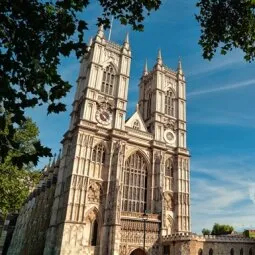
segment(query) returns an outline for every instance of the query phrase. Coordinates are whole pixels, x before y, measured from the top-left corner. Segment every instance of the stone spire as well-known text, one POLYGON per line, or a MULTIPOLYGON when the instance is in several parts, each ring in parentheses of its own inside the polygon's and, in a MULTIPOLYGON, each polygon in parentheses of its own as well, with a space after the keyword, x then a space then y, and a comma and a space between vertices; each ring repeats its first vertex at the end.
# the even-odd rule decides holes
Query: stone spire
POLYGON ((103 38, 104 40, 104 32, 103 25, 100 25, 98 29, 97 33, 95 37, 95 41, 101 42, 102 40, 103 38))
POLYGON ((182 64, 181 59, 179 56, 178 65, 177 71, 179 74, 183 74, 182 64))
POLYGON ((163 64, 162 60, 161 49, 159 49, 158 52, 157 60, 157 64, 162 65, 163 64))
POLYGON ((126 35, 123 45, 123 49, 124 47, 127 51, 128 50, 130 49, 129 40, 129 34, 127 31, 126 35))
POLYGON ((59 152, 56 163, 56 166, 59 166, 61 157, 61 153, 62 153, 61 149, 59 149, 59 152))
POLYGON ((104 36, 104 32, 103 25, 100 25, 97 32, 97 35, 102 38, 104 36))
POLYGON ((56 153, 54 153, 53 157, 53 161, 52 162, 51 167, 54 167, 56 162, 56 153))
POLYGON ((127 31, 125 39, 125 43, 129 44, 129 33, 127 31))
POLYGON ((92 43, 93 42, 92 37, 91 37, 87 46, 87 51, 89 51, 91 49, 92 43))
POLYGON ((147 58, 145 62, 143 74, 144 76, 148 74, 148 69, 147 62, 147 58))

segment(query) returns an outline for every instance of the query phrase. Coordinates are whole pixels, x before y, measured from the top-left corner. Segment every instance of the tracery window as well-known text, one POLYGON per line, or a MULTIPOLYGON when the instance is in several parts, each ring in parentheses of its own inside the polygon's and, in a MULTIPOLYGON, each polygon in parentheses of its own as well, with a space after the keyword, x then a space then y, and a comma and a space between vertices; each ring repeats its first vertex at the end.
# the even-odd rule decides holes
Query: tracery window
POLYGON ((98 163, 104 163, 105 159, 105 148, 103 144, 101 143, 96 145, 95 145, 92 152, 92 161, 98 163))
POLYGON ((147 190, 147 166, 144 157, 138 152, 133 154, 126 160, 123 173, 123 182, 122 205, 122 211, 140 212, 144 212, 146 210, 147 190))
POLYGON ((210 248, 209 253, 209 255, 213 255, 213 250, 214 249, 210 248))
POLYGON ((230 255, 234 255, 234 250, 235 249, 231 248, 230 253, 230 255))
POLYGON ((103 77, 102 81, 101 92, 102 92, 109 95, 113 95, 114 90, 115 78, 115 74, 114 69, 112 65, 108 65, 105 69, 103 73, 103 77))
POLYGON ((133 128, 137 130, 141 129, 140 128, 140 124, 138 120, 136 120, 133 125, 133 128))
POLYGON ((173 177, 173 163, 171 159, 172 158, 170 158, 166 160, 165 165, 165 176, 169 177, 173 177))
POLYGON ((200 248, 198 252, 198 255, 203 255, 203 250, 200 248))
POLYGON ((253 255, 253 252, 251 247, 249 250, 249 255, 253 255))
POLYGON ((175 116, 175 109, 174 94, 172 90, 171 89, 167 91, 165 97, 165 114, 173 116, 175 116))
POLYGON ((244 255, 243 250, 243 248, 241 248, 240 251, 240 255, 244 255))

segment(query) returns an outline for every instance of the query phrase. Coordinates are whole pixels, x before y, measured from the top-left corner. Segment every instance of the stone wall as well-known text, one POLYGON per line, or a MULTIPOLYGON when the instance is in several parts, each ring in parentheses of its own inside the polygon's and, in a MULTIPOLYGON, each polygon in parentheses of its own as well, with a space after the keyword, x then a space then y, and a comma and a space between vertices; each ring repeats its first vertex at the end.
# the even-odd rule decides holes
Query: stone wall
POLYGON ((17 254, 20 255, 24 254, 37 255, 43 254, 46 236, 46 232, 49 226, 51 211, 54 198, 55 188, 57 179, 59 160, 55 163, 53 163, 51 167, 47 167, 42 174, 41 180, 34 190, 29 196, 27 200, 21 209, 19 214, 15 228, 10 246, 8 250, 8 255, 13 255, 17 254))
POLYGON ((255 255, 255 241, 254 239, 237 236, 233 235, 219 236, 211 236, 213 235, 205 236, 201 236, 194 234, 174 234, 162 238, 162 243, 164 247, 164 255, 209 255, 243 255, 255 255))

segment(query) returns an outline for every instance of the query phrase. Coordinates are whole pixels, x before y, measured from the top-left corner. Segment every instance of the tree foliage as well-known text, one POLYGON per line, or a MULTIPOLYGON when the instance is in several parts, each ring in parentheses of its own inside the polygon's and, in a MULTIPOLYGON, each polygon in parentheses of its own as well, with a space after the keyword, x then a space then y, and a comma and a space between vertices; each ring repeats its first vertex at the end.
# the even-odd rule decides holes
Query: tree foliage
POLYGON ((202 230, 202 234, 205 235, 210 235, 211 234, 211 230, 203 228, 202 230))
POLYGON ((222 235, 231 234, 234 230, 234 228, 232 226, 228 225, 221 224, 215 223, 212 229, 212 230, 207 229, 203 228, 202 230, 202 234, 205 235, 222 235))
POLYGON ((234 230, 235 229, 231 226, 229 225, 220 225, 222 224, 215 223, 211 232, 212 235, 222 235, 231 234, 234 230))
MULTIPOLYGON (((0 130, 5 129, 9 116, 8 132, 2 133, 0 137, 0 151, 2 163, 10 150, 15 149, 17 145, 14 141, 15 126, 20 125, 25 121, 25 117, 24 113, 26 109, 39 105, 46 104, 49 113, 57 113, 65 110, 65 105, 60 101, 69 91, 71 86, 68 82, 63 80, 57 69, 60 62, 61 57, 68 57, 72 51, 79 57, 85 52, 86 48, 84 41, 84 32, 87 28, 87 23, 79 18, 79 13, 83 11, 89 4, 89 0, 58 0, 54 1, 34 0, 0 0, 0 7, 0 108, 0 130)), ((103 24, 107 27, 110 22, 108 17, 112 16, 120 20, 122 24, 130 24, 135 30, 142 30, 144 17, 152 11, 159 8, 161 0, 139 0, 129 1, 119 0, 115 1, 101 0, 97 1, 103 8, 102 16, 98 18, 98 25, 103 24)), ((37 150, 38 154, 48 156, 50 152, 41 146, 38 146, 37 150)), ((20 158, 20 162, 24 159, 25 158, 20 158)))
POLYGON ((225 55, 226 53, 234 48, 240 48, 245 54, 245 58, 248 62, 254 60, 255 56, 255 2, 252 0, 199 0, 196 6, 200 8, 200 13, 196 17, 201 26, 201 36, 199 42, 203 49, 203 57, 210 60, 215 54, 217 49, 220 48, 221 54, 225 55))
POLYGON ((17 148, 9 150, 7 155, 4 160, 0 164, 0 211, 2 214, 6 214, 9 212, 14 212, 19 209, 24 200, 27 196, 30 188, 34 186, 38 182, 39 172, 33 171, 34 163, 38 162, 37 161, 37 142, 38 130, 35 124, 29 118, 25 121, 17 128, 15 128, 14 137, 14 142, 20 145, 17 148), (17 164, 13 164, 14 161, 17 164), (34 160, 27 160, 32 159, 34 160))

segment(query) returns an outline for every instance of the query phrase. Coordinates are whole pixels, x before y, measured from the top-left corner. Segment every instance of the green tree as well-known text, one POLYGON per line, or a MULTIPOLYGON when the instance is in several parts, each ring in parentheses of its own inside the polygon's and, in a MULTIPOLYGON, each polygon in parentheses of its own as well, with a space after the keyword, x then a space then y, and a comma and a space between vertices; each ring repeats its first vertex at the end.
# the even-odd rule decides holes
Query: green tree
POLYGON ((203 57, 210 60, 215 54, 217 49, 220 48, 220 53, 225 55, 226 53, 234 48, 239 48, 244 52, 246 61, 252 61, 255 57, 255 47, 254 43, 255 39, 255 0, 199 0, 196 6, 200 8, 200 13, 196 17, 201 27, 201 36, 199 42, 203 49, 203 57))
MULTIPOLYGON (((8 125, 8 132, 0 136, 0 148, 1 162, 3 162, 8 155, 9 151, 18 146, 14 141, 15 127, 25 121, 24 110, 38 105, 47 104, 48 113, 57 113, 65 110, 65 105, 60 101, 69 91, 71 86, 68 82, 63 80, 58 72, 58 67, 61 57, 68 57, 72 51, 79 57, 86 51, 86 45, 84 42, 84 32, 87 28, 87 23, 79 18, 79 14, 89 5, 89 0, 58 0, 54 1, 34 0, 0 0, 0 7, 0 108, 0 130, 4 129, 10 115, 10 121, 8 125)), ((113 17, 120 20, 122 24, 130 24, 135 30, 143 30, 143 21, 145 16, 150 14, 150 12, 159 8, 162 0, 137 0, 131 1, 119 0, 115 1, 101 0, 97 0, 103 9, 102 17, 98 17, 98 25, 103 24, 106 28, 110 25, 109 17, 113 17)), ((47 156, 51 153, 42 146, 38 146, 36 151, 39 156, 43 155, 47 156)), ((21 164, 25 158, 25 157, 18 159, 21 164)))
POLYGON ((202 230, 202 234, 205 235, 210 235, 211 234, 211 230, 203 228, 202 230))
POLYGON ((212 235, 222 235, 231 234, 234 230, 235 229, 231 226, 229 225, 220 225, 222 224, 215 223, 211 232, 212 235))
POLYGON ((27 119, 26 121, 22 122, 19 127, 15 128, 14 137, 14 142, 20 145, 19 147, 9 150, 7 155, 4 161, 0 163, 0 212, 5 215, 9 212, 14 212, 18 210, 29 193, 29 189, 37 183, 41 174, 37 171, 33 171, 34 167, 33 161, 37 160, 36 144, 37 144, 38 129, 31 119, 27 119), (15 164, 12 163, 21 158, 25 155, 24 160, 25 163, 18 162, 15 164), (27 158, 32 158, 32 161, 27 160, 27 158))

